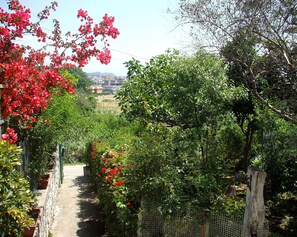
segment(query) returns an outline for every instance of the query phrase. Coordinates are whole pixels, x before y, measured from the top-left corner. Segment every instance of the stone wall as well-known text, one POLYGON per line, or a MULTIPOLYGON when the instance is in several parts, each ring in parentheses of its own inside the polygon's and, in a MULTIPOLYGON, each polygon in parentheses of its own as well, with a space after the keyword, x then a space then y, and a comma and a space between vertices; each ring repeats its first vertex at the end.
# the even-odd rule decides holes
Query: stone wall
POLYGON ((54 219, 56 202, 58 194, 60 183, 61 185, 60 174, 60 166, 59 151, 57 146, 57 150, 54 154, 55 162, 55 164, 52 170, 50 170, 49 175, 50 173, 50 178, 49 183, 47 188, 42 190, 38 190, 36 197, 37 199, 38 206, 41 210, 39 219, 38 220, 36 229, 34 235, 34 237, 48 237, 49 231, 51 229, 53 222, 54 219))

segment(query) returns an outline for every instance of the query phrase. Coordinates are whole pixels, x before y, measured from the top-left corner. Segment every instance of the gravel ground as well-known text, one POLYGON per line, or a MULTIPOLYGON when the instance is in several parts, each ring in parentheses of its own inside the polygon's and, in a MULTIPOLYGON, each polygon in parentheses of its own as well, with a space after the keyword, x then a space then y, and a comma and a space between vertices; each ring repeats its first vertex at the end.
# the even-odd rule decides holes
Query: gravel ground
POLYGON ((83 165, 71 165, 67 166, 64 166, 64 180, 59 192, 56 208, 56 213, 55 218, 51 232, 53 237, 100 237, 105 234, 104 223, 94 189, 89 176, 83 176, 83 165))

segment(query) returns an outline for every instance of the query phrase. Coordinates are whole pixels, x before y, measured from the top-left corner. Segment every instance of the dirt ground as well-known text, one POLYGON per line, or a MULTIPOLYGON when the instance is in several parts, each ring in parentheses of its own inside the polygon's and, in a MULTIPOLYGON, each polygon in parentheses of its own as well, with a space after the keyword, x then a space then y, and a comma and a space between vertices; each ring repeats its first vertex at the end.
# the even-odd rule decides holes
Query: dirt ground
POLYGON ((72 165, 70 166, 64 166, 64 180, 59 192, 56 208, 56 213, 52 229, 50 232, 53 237, 101 237, 105 235, 104 220, 101 213, 93 186, 89 176, 83 176, 83 165, 72 165))

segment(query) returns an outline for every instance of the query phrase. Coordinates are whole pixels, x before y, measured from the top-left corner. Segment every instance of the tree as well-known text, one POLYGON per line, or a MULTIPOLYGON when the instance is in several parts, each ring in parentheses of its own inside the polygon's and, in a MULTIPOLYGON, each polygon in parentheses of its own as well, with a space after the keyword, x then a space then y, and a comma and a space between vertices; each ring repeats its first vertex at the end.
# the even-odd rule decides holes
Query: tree
POLYGON ((226 58, 229 66, 236 64, 240 66, 241 76, 243 83, 257 101, 287 121, 297 125, 296 110, 296 88, 297 49, 296 45, 297 27, 297 5, 295 0, 285 0, 269 1, 265 0, 255 1, 246 0, 242 1, 234 0, 221 1, 199 0, 197 1, 185 0, 180 2, 180 18, 182 22, 186 21, 193 24, 193 34, 200 38, 205 37, 200 42, 205 45, 224 51, 223 56, 226 56, 226 47, 233 49, 226 58))
MULTIPOLYGON (((199 52, 192 56, 187 56, 180 54, 176 51, 168 51, 167 53, 154 57, 145 65, 140 64, 138 60, 132 60, 127 63, 128 71, 128 80, 121 88, 117 95, 123 114, 131 121, 137 120, 146 124, 154 124, 161 125, 171 128, 178 126, 183 130, 188 130, 189 135, 187 139, 193 142, 192 147, 199 155, 199 159, 203 161, 203 165, 209 170, 215 170, 222 165, 221 161, 228 162, 233 161, 232 167, 234 167, 234 163, 241 162, 238 166, 245 170, 250 161, 251 139, 251 130, 246 131, 246 140, 242 143, 242 135, 235 126, 235 119, 231 113, 232 105, 237 100, 243 100, 247 97, 240 87, 235 89, 232 84, 229 84, 226 75, 226 71, 222 61, 215 56, 203 52, 199 52)), ((243 121, 249 118, 248 113, 241 115, 243 121)))
POLYGON ((78 80, 75 87, 78 90, 83 90, 81 91, 87 92, 89 85, 90 87, 92 83, 91 81, 88 77, 88 76, 81 68, 77 67, 73 68, 69 68, 68 71, 78 80))
POLYGON ((121 88, 117 94, 123 113, 131 120, 137 119, 146 122, 159 123, 163 123, 169 126, 179 126, 183 128, 195 128, 199 129, 206 123, 210 124, 213 121, 225 111, 226 105, 231 98, 233 93, 232 88, 228 86, 224 68, 221 61, 214 56, 201 52, 198 53, 193 56, 184 56, 175 51, 168 51, 167 53, 154 57, 145 65, 141 65, 139 61, 135 60, 129 61, 126 65, 128 68, 128 80, 121 88))
POLYGON ((131 121, 140 121, 147 125, 144 130, 140 132, 130 145, 126 160, 131 164, 125 177, 127 186, 132 199, 141 202, 144 209, 154 208, 168 215, 179 213, 186 213, 190 210, 209 209, 214 207, 223 196, 226 186, 226 177, 234 174, 235 163, 241 159, 243 136, 240 132, 231 113, 231 107, 233 99, 244 97, 241 90, 236 91, 232 84, 229 84, 223 62, 216 56, 201 51, 191 56, 183 55, 176 51, 170 51, 152 58, 149 62, 143 65, 137 60, 127 61, 128 73, 128 80, 121 88, 117 94, 124 115, 131 121))
POLYGON ((80 9, 77 13, 77 18, 81 21, 81 25, 76 33, 67 32, 64 36, 61 31, 59 21, 55 19, 53 20, 54 28, 50 34, 46 34, 42 29, 42 22, 49 18, 51 11, 56 11, 57 2, 52 2, 50 6, 46 6, 44 10, 39 13, 37 22, 32 22, 31 19, 30 9, 20 4, 18 0, 7 0, 7 9, 0 8, 0 84, 4 84, 5 89, 3 89, 1 105, 2 109, 2 118, 5 118, 7 125, 14 123, 20 128, 29 128, 36 123, 40 114, 47 106, 54 92, 61 90, 65 90, 69 92, 73 92, 73 86, 71 81, 67 78, 62 77, 60 72, 75 65, 82 67, 88 63, 91 57, 96 57, 102 64, 108 64, 111 58, 108 46, 108 38, 110 37, 115 39, 119 33, 118 29, 113 26, 114 18, 105 14, 101 22, 97 23, 88 15, 87 11, 80 9), (29 45, 21 45, 18 40, 25 35, 30 35, 33 41, 34 39, 42 45, 39 49, 34 48, 29 45), (97 48, 96 44, 100 38, 104 45, 102 49, 97 48))

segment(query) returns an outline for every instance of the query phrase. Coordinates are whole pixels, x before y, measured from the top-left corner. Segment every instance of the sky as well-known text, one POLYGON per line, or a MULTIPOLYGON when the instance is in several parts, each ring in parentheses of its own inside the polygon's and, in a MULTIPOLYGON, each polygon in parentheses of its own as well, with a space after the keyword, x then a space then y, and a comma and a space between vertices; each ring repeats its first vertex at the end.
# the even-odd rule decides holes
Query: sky
MULTIPOLYGON (((115 17, 114 26, 118 28, 121 33, 116 40, 109 39, 112 59, 108 65, 102 65, 99 61, 93 60, 82 69, 86 72, 111 72, 118 76, 126 76, 127 70, 123 63, 134 58, 139 60, 144 63, 154 56, 164 53, 167 48, 175 48, 184 51, 186 51, 191 43, 189 32, 186 27, 178 26, 178 22, 174 18, 176 15, 168 13, 168 9, 173 11, 178 10, 179 0, 57 0, 59 5, 57 10, 52 16, 60 21, 63 32, 72 31, 76 31, 79 22, 76 17, 78 9, 87 10, 89 14, 95 21, 100 22, 105 13, 115 17)), ((19 0, 22 4, 30 8, 32 13, 32 20, 36 19, 36 14, 52 1, 50 0, 19 0)), ((7 4, 5 0, 1 0, 0 7, 7 4)), ((45 28, 51 28, 50 24, 45 28)))

